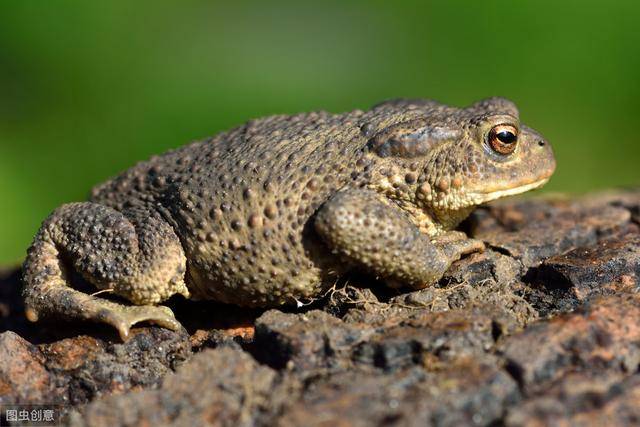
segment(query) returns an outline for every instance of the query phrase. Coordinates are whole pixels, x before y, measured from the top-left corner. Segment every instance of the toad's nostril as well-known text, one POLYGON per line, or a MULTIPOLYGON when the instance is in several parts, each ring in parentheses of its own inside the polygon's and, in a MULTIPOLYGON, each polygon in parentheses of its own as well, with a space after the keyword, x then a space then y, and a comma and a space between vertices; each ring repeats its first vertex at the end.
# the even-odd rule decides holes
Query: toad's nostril
POLYGON ((538 143, 538 145, 542 147, 542 146, 546 146, 544 145, 546 144, 544 140, 539 140, 538 143))

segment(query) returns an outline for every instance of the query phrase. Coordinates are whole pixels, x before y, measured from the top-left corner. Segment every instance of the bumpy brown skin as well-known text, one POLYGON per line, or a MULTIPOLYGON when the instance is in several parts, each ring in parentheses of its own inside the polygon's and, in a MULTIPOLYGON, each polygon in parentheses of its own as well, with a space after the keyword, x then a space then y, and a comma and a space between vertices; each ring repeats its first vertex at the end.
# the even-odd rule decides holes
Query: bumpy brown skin
POLYGON ((175 294, 248 306, 277 306, 317 296, 348 269, 356 268, 386 280, 390 285, 420 288, 437 281, 453 261, 463 254, 484 248, 482 243, 451 230, 479 203, 540 186, 552 175, 556 164, 550 147, 537 132, 520 125, 515 105, 502 98, 487 99, 462 110, 427 100, 399 100, 382 103, 369 110, 337 114, 322 112, 258 119, 232 130, 143 162, 95 189, 89 202, 66 204, 52 213, 36 236, 24 265, 24 295, 30 320, 49 314, 112 323, 126 339, 131 325, 145 319, 173 329, 180 327, 168 308, 155 305, 175 294), (518 130, 517 147, 511 155, 499 154, 488 143, 490 128, 507 123, 518 130), (97 287, 130 300, 135 306, 127 306, 70 288, 67 277, 72 268, 97 287))

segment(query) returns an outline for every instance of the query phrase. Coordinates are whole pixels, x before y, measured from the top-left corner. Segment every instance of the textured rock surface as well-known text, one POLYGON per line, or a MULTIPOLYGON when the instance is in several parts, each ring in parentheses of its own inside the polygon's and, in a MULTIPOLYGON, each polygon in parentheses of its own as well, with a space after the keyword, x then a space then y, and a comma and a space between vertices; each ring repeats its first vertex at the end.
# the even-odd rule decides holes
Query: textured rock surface
POLYGON ((466 257, 452 267, 437 286, 411 293, 392 293, 370 279, 351 277, 347 286, 337 286, 320 301, 297 310, 254 311, 216 304, 174 300, 170 304, 187 330, 177 333, 154 327, 135 328, 133 337, 124 344, 105 326, 63 322, 30 324, 24 320, 17 271, 0 271, 0 404, 54 404, 64 408, 66 422, 75 425, 337 425, 352 426, 379 424, 456 426, 461 425, 637 425, 640 421, 640 247, 640 191, 626 191, 571 199, 555 198, 507 201, 478 210, 464 225, 467 232, 488 243, 488 251, 466 257))

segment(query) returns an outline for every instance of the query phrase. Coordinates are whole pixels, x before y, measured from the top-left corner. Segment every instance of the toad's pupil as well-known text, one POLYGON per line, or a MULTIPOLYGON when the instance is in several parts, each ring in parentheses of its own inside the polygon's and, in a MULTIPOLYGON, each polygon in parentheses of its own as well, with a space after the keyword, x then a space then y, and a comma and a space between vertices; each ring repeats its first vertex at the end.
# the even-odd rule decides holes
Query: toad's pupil
POLYGON ((517 138, 515 134, 511 132, 507 131, 502 131, 497 134, 497 138, 502 142, 506 144, 511 144, 515 142, 517 138))

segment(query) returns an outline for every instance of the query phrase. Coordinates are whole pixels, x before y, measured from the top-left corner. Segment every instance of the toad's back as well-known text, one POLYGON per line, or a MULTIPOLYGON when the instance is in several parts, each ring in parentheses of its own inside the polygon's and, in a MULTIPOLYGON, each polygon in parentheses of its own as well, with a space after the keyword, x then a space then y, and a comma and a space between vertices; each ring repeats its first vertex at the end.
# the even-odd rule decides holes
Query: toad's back
MULTIPOLYGON (((252 306, 276 305, 317 294, 318 288, 330 282, 328 275, 336 274, 338 268, 325 268, 332 261, 312 232, 304 227, 310 217, 324 201, 347 183, 366 171, 366 161, 360 160, 367 139, 361 128, 365 113, 357 111, 348 114, 334 115, 322 112, 287 116, 274 116, 250 122, 245 125, 202 142, 197 142, 139 164, 112 180, 94 189, 92 201, 107 205, 121 211, 133 205, 145 209, 158 209, 174 228, 184 247, 188 268, 187 284, 194 297, 252 306)), ((384 110, 372 121, 385 122, 394 119, 392 110, 384 110)))

